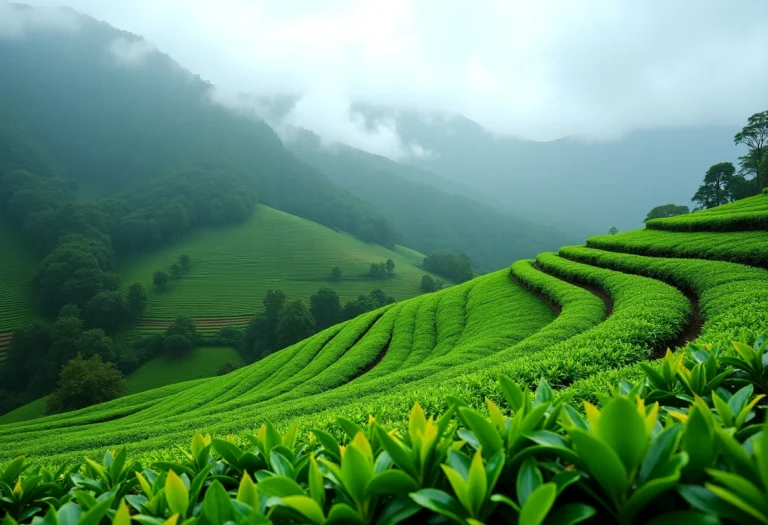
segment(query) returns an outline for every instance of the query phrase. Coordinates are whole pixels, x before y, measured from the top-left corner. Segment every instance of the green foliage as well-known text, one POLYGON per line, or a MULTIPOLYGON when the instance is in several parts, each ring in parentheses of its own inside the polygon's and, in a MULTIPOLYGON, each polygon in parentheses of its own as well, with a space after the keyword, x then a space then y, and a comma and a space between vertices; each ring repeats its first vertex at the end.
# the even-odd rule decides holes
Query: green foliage
POLYGON ((436 279, 429 275, 423 275, 421 282, 421 290, 425 293, 429 293, 433 292, 438 291, 443 288, 443 283, 440 279, 436 279))
POLYGON ((169 278, 168 274, 161 270, 159 270, 154 273, 153 279, 153 283, 156 288, 161 291, 164 290, 168 282, 169 278))
POLYGON ((714 208, 666 219, 656 219, 646 223, 647 228, 664 230, 681 231, 732 231, 763 230, 768 228, 768 198, 761 194, 756 196, 740 200, 714 208))
POLYGON ((337 266, 332 267, 331 276, 331 281, 341 281, 342 277, 342 271, 341 267, 337 266))
POLYGON ((47 405, 47 413, 59 413, 78 409, 120 397, 125 393, 125 382, 122 375, 113 363, 103 362, 100 355, 94 355, 87 359, 79 354, 62 368, 60 378, 57 384, 57 388, 49 398, 47 405))
POLYGON ((170 355, 178 357, 189 354, 192 350, 199 342, 199 337, 195 323, 190 317, 180 316, 166 329, 163 345, 164 351, 170 355))
POLYGON ((646 222, 653 219, 673 217, 690 213, 688 206, 669 204, 668 204, 655 207, 649 212, 643 222, 646 222))
MULTIPOLYGON (((583 415, 572 406, 569 395, 556 396, 548 384, 541 380, 533 393, 503 375, 498 380, 503 402, 488 400, 482 413, 455 397, 441 416, 428 416, 417 401, 399 431, 370 415, 365 426, 341 417, 336 418, 336 433, 312 428, 308 440, 294 423, 281 433, 270 421, 240 442, 197 433, 175 458, 156 459, 147 464, 130 462, 125 448, 106 454, 101 464, 86 457, 84 466, 30 469, 23 457, 8 463, 0 473, 0 508, 22 523, 45 514, 46 520, 67 515, 111 517, 112 523, 199 520, 215 523, 388 523, 437 521, 438 517, 467 525, 502 522, 524 524, 598 522, 608 523, 663 522, 707 523, 719 519, 758 522, 767 520, 768 422, 753 422, 750 432, 730 432, 732 424, 699 398, 684 402, 684 412, 654 400, 653 374, 633 385, 625 382, 600 397, 599 406, 585 402, 583 415)), ((756 421, 755 398, 737 393, 744 419, 756 421)), ((688 372, 686 366, 676 366, 677 374, 688 372)), ((690 358, 702 350, 688 348, 690 358)))
POLYGON ((762 162, 768 152, 768 110, 751 115, 748 119, 747 125, 739 132, 734 137, 734 144, 741 144, 746 145, 749 149, 748 154, 740 158, 741 174, 753 176, 755 180, 755 185, 758 191, 765 186, 767 174, 764 172, 762 162))
POLYGON ((320 331, 342 321, 342 315, 343 315, 341 303, 337 294, 332 289, 326 288, 322 288, 317 293, 310 296, 310 310, 314 319, 316 330, 320 331))
POLYGON ((126 296, 127 309, 132 320, 135 321, 139 319, 146 308, 147 302, 147 297, 145 289, 141 283, 132 283, 127 291, 126 296))
POLYGON ((609 230, 609 234, 611 235, 615 235, 619 233, 618 229, 614 226, 612 226, 609 230))
POLYGON ((713 165, 709 168, 704 177, 704 184, 700 187, 692 198, 692 201, 699 203, 697 209, 707 209, 716 207, 744 197, 742 187, 746 184, 743 176, 736 175, 734 165, 729 162, 724 162, 713 165))
POLYGON ((298 342, 314 334, 315 330, 315 321, 312 314, 304 301, 298 297, 287 301, 280 313, 276 329, 277 347, 283 348, 298 342))
POLYGON ((126 298, 123 294, 115 291, 102 291, 93 296, 85 305, 83 312, 83 319, 87 327, 92 328, 101 328, 110 333, 114 333, 131 322, 133 318, 130 307, 126 298))
POLYGON ((216 371, 216 375, 219 376, 225 375, 242 367, 241 363, 236 361, 230 360, 231 361, 226 361, 220 365, 216 371))
POLYGON ((470 258, 464 254, 457 255, 444 250, 431 253, 426 256, 423 262, 423 268, 453 281, 459 283, 472 279, 473 275, 472 263, 470 258))

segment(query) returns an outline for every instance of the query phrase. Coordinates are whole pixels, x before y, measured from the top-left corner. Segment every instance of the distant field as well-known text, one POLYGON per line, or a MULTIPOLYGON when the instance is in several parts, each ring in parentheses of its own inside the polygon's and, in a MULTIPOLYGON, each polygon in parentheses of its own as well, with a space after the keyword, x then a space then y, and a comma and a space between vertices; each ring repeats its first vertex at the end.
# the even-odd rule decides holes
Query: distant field
POLYGON ((10 342, 10 332, 36 317, 31 295, 30 284, 35 272, 37 261, 20 239, 4 221, 0 221, 0 363, 4 358, 5 350, 10 342))
POLYGON ((424 255, 398 246, 394 252, 377 245, 364 243, 345 233, 339 233, 321 225, 263 206, 258 206, 249 220, 240 226, 202 230, 171 246, 123 260, 120 270, 122 284, 142 282, 148 290, 148 306, 140 326, 148 328, 153 321, 172 319, 179 315, 189 315, 197 320, 252 315, 260 311, 262 299, 268 288, 280 288, 288 294, 307 297, 322 287, 331 287, 345 302, 378 286, 389 295, 401 300, 420 294, 420 279, 425 272, 414 265, 422 260, 424 255), (191 257, 191 268, 179 279, 170 281, 167 289, 161 293, 152 287, 152 278, 155 271, 166 268, 183 252, 191 257), (389 256, 396 262, 395 277, 376 281, 362 278, 372 262, 384 262, 389 256), (329 281, 331 270, 336 264, 342 268, 343 278, 339 283, 329 281))
MULTIPOLYGON (((242 365, 246 363, 234 348, 224 347, 199 347, 194 349, 190 355, 183 359, 160 356, 146 363, 126 377, 127 387, 127 394, 133 394, 167 385, 214 376, 222 363, 229 361, 235 361, 242 365)), ((0 424, 7 424, 34 419, 44 416, 46 396, 18 408, 0 417, 0 424)))

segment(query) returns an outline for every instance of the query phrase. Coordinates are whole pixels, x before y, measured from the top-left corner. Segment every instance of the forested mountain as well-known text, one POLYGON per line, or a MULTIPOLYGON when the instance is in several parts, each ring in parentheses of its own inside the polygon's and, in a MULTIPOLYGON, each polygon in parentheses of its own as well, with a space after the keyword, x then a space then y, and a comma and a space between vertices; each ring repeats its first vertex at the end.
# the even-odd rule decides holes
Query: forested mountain
POLYGON ((336 183, 362 199, 373 204, 379 212, 391 216, 399 235, 399 242, 425 253, 443 249, 468 253, 478 269, 489 270, 505 267, 512 260, 531 257, 539 252, 555 249, 561 245, 579 241, 558 230, 515 216, 504 214, 488 205, 482 204, 459 194, 462 190, 459 185, 415 167, 397 162, 340 144, 329 147, 321 144, 320 138, 308 131, 302 130, 285 146, 301 159, 325 173, 336 183))
POLYGON ((393 119, 403 143, 416 143, 432 154, 408 159, 409 163, 448 179, 470 185, 493 206, 525 213, 534 221, 543 221, 561 228, 581 224, 577 231, 606 232, 612 224, 622 230, 640 227, 647 212, 659 203, 659 195, 663 194, 665 200, 687 205, 708 167, 717 162, 734 161, 745 152, 732 145, 737 128, 706 126, 691 128, 671 128, 637 131, 615 141, 588 142, 571 138, 542 142, 496 136, 472 120, 457 115, 451 116, 358 105, 355 109, 371 121, 382 118, 393 119))
MULTIPOLYGON (((62 10, 76 24, 66 30, 31 25, 23 35, 0 39, 0 70, 4 71, 0 89, 0 122, 36 142, 89 196, 101 195, 136 186, 139 181, 184 170, 223 172, 247 180, 262 202, 288 212, 352 233, 363 239, 392 247, 395 235, 387 220, 374 214, 364 203, 342 191, 318 171, 300 162, 284 149, 276 133, 264 122, 236 114, 211 102, 212 85, 187 71, 139 37, 69 10, 62 10)), ((19 166, 2 166, 3 173, 19 166)))

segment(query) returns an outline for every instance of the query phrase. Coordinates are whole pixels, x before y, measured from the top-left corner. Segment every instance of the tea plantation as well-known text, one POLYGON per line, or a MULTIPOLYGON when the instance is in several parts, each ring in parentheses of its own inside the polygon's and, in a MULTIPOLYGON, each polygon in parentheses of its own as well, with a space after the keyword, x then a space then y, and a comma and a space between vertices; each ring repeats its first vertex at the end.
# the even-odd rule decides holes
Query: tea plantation
POLYGON ((121 261, 121 283, 141 282, 148 291, 148 304, 138 328, 145 332, 164 329, 177 315, 188 315, 197 320, 199 329, 216 329, 227 325, 242 326, 261 309, 261 302, 267 289, 278 288, 289 294, 307 298, 322 287, 333 287, 344 303, 379 286, 387 295, 400 299, 418 296, 423 270, 414 266, 423 260, 423 255, 401 247, 393 251, 374 244, 369 244, 315 223, 262 205, 257 207, 245 223, 225 228, 211 228, 198 231, 169 246, 121 261), (165 290, 159 291, 153 287, 153 273, 165 269, 181 254, 187 254, 191 260, 190 269, 177 279, 171 279, 165 290), (383 262, 391 257, 396 265, 393 277, 377 280, 365 278, 371 264, 383 262), (333 266, 342 268, 341 281, 329 282, 333 266))
MULTIPOLYGON (((281 499, 253 499, 252 505, 279 523, 335 521, 327 515, 326 489, 336 494, 333 506, 348 505, 350 523, 398 523, 387 513, 401 510, 405 519, 424 509, 463 524, 505 515, 496 505, 506 504, 519 523, 541 523, 559 492, 572 482, 590 488, 589 505, 569 509, 582 518, 552 522, 573 524, 597 513, 619 523, 634 523, 643 506, 681 482, 681 469, 693 489, 677 488, 669 511, 692 523, 717 523, 713 516, 762 524, 768 484, 768 431, 753 423, 764 420, 759 395, 768 389, 764 339, 753 340, 768 329, 768 195, 761 195, 714 210, 649 222, 647 230, 589 239, 586 246, 565 247, 442 291, 399 302, 331 328, 229 375, 150 390, 86 409, 0 427, 0 465, 24 454, 34 464, 68 464, 126 446, 129 455, 159 469, 140 485, 146 503, 165 490, 158 516, 171 516, 174 478, 184 474, 185 497, 197 498, 194 477, 202 470, 194 463, 214 450, 222 458, 208 482, 203 508, 173 512, 212 516, 218 511, 210 493, 222 487, 218 505, 230 510, 226 490, 237 500, 254 477, 256 488, 281 499), (489 496, 500 472, 517 472, 517 495, 489 496), (394 465, 396 473, 358 495, 353 476, 379 475, 394 465), (524 502, 538 492, 541 519, 529 516, 524 502), (418 469, 430 461, 415 450, 442 455, 430 475, 418 469), (585 473, 562 485, 563 463, 585 473), (368 500, 382 494, 407 494, 400 507, 390 508, 401 499, 368 500), (556 463, 539 463, 525 458, 555 452, 556 463), (179 452, 197 432, 209 433, 219 440, 196 435, 191 454, 179 452), (268 454, 277 443, 283 443, 287 463, 268 454), (659 481, 632 502, 633 492, 649 480, 659 481), (745 505, 725 494, 729 490, 752 497, 745 505), (446 448, 429 452, 442 435, 451 436, 446 448), (661 456, 670 462, 663 474, 652 469, 661 456), (284 522, 276 505, 295 513, 284 522), (755 485, 752 490, 732 477, 739 475, 755 485), (296 426, 312 431, 297 441, 296 426), (274 477, 293 481, 275 489, 274 477), (447 414, 438 420, 424 419, 424 414, 447 414), (659 440, 644 461, 645 448, 659 440), (537 389, 535 397, 528 398, 525 388, 537 389), (304 445, 320 450, 305 456, 304 445)), ((132 507, 149 514, 149 503, 132 507)), ((171 307, 157 301, 153 311, 171 307)), ((117 498, 110 512, 117 520, 117 498)), ((516 486, 502 478, 500 486, 516 486)))

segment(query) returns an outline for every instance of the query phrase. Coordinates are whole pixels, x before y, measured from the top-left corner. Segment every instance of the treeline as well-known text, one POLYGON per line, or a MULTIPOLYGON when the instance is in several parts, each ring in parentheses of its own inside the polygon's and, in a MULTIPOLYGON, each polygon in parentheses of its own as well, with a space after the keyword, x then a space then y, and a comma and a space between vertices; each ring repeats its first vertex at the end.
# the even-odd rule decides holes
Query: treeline
POLYGON ((448 279, 456 283, 461 283, 470 280, 474 277, 474 272, 471 258, 467 255, 462 253, 456 254, 445 250, 441 250, 429 254, 425 257, 422 265, 424 269, 448 279))
POLYGON ((339 296, 331 288, 323 288, 309 298, 309 304, 300 298, 287 296, 282 290, 268 290, 263 301, 263 313, 253 318, 240 338, 236 330, 231 327, 223 328, 216 337, 215 344, 234 346, 240 351, 245 359, 251 362, 261 359, 278 350, 294 344, 333 325, 395 302, 395 298, 387 296, 381 289, 375 288, 370 294, 362 294, 342 306, 339 296))

